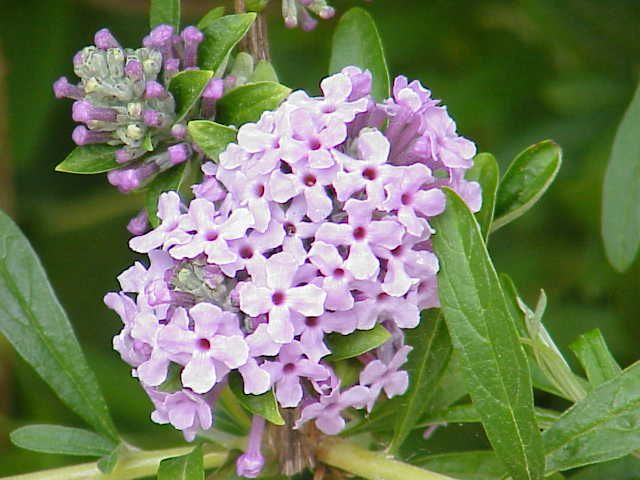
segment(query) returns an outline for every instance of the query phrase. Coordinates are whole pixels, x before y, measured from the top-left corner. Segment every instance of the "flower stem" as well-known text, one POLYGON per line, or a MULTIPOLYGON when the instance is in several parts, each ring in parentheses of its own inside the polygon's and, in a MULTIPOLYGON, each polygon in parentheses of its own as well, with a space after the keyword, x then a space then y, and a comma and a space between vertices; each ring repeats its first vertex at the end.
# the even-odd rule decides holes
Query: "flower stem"
MULTIPOLYGON (((95 462, 13 476, 1 478, 4 480, 129 480, 153 476, 157 473, 160 462, 164 459, 184 455, 192 451, 194 447, 180 447, 168 449, 136 452, 129 455, 121 462, 111 474, 106 475, 101 473, 98 469, 95 462)), ((204 454, 204 468, 220 467, 226 461, 228 452, 218 449, 206 448, 204 454)))
POLYGON ((370 480, 456 480, 450 477, 426 470, 388 457, 381 453, 372 452, 337 437, 324 437, 319 443, 316 453, 317 459, 326 464, 370 480))
MULTIPOLYGON (((266 19, 264 13, 258 13, 255 21, 246 36, 241 42, 241 49, 251 54, 255 61, 270 61, 270 49, 268 40, 266 19)), ((246 9, 244 0, 234 0, 234 9, 236 13, 245 13, 246 9)))

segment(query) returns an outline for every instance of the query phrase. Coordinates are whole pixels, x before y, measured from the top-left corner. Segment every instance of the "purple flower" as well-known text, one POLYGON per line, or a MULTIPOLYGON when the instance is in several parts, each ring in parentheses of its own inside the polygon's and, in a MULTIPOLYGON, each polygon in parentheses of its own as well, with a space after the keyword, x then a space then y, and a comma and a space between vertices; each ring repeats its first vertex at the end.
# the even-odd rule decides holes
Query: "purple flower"
POLYGON ((204 198, 197 198, 190 203, 188 215, 181 218, 180 227, 183 231, 194 231, 189 240, 170 249, 170 253, 175 259, 194 258, 204 253, 210 262, 222 265, 234 262, 237 256, 229 246, 229 241, 243 237, 248 229, 253 225, 254 221, 253 217, 249 211, 243 208, 237 209, 227 216, 216 210, 215 205, 204 198))
POLYGON ((328 395, 321 395, 317 403, 310 404, 303 409, 300 419, 296 423, 296 428, 298 428, 307 421, 314 420, 319 430, 328 435, 336 435, 345 427, 345 421, 341 415, 342 411, 349 407, 362 408, 367 403, 369 396, 369 389, 361 385, 357 385, 343 392, 336 388, 328 395))
POLYGON ((188 441, 192 441, 199 430, 207 430, 211 428, 213 421, 212 413, 208 398, 206 396, 198 395, 187 389, 184 389, 174 393, 164 393, 148 388, 146 390, 154 404, 155 408, 151 416, 153 421, 160 424, 164 424, 169 423, 179 430, 182 430, 185 437, 188 441))
POLYGON ((303 354, 301 346, 298 342, 292 342, 283 346, 278 355, 278 360, 274 362, 267 362, 265 367, 270 373, 272 379, 275 385, 276 397, 278 401, 283 408, 291 408, 299 405, 303 397, 303 389, 301 385, 301 379, 318 380, 322 380, 329 377, 330 373, 327 368, 309 359, 303 354))
POLYGON ((380 360, 374 360, 367 364, 360 375, 360 384, 369 387, 369 396, 367 400, 367 409, 370 413, 374 404, 382 389, 389 398, 403 394, 408 388, 409 377, 407 372, 398 369, 407 361, 407 357, 413 347, 408 346, 402 346, 395 354, 388 363, 384 363, 380 360))
POLYGON ((170 191, 160 195, 157 215, 161 222, 157 228, 146 234, 138 237, 132 238, 129 243, 130 248, 137 252, 146 253, 159 247, 167 249, 176 245, 186 243, 190 237, 183 231, 178 228, 182 217, 180 196, 175 192, 170 191))
POLYGON ((265 459, 261 452, 261 446, 265 423, 265 419, 255 414, 252 419, 252 423, 246 451, 236 460, 236 471, 238 476, 249 478, 255 478, 260 474, 265 463, 265 459))
POLYGON ((316 234, 316 239, 337 246, 349 247, 349 255, 344 265, 354 278, 362 280, 375 278, 379 271, 379 262, 371 247, 382 247, 392 250, 400 245, 405 230, 396 220, 375 220, 371 217, 375 208, 368 202, 351 199, 346 202, 345 209, 348 214, 348 223, 325 223, 320 226, 316 234))
POLYGON ((274 341, 281 343, 288 343, 293 339, 294 329, 291 319, 292 313, 298 313, 304 316, 320 316, 324 311, 324 302, 326 298, 326 292, 314 285, 295 286, 294 277, 299 262, 291 255, 283 252, 272 256, 266 261, 253 265, 251 272, 254 281, 242 283, 239 288, 240 308, 251 317, 255 317, 261 314, 268 314, 268 331, 274 341))
POLYGON ((197 393, 206 393, 231 369, 237 368, 245 364, 248 358, 249 349, 239 328, 237 316, 229 312, 224 312, 217 306, 205 303, 201 303, 190 309, 189 314, 195 324, 193 330, 171 323, 164 328, 159 335, 158 342, 159 346, 170 354, 171 359, 185 366, 181 376, 183 386, 190 388, 197 393))

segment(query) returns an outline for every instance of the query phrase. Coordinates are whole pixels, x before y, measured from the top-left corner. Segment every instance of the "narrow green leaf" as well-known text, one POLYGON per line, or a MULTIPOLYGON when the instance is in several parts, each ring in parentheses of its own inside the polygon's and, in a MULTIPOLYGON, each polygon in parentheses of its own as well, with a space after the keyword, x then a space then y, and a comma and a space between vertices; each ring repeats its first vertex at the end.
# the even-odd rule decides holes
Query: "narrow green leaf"
POLYGON ((216 107, 217 111, 216 119, 221 123, 238 127, 247 122, 254 122, 258 120, 263 112, 276 109, 280 104, 289 94, 291 90, 289 88, 277 83, 271 82, 260 82, 254 83, 246 84, 232 90, 219 100, 216 107))
POLYGON ((498 278, 485 246, 479 226, 463 200, 446 187, 447 207, 444 213, 432 221, 437 234, 433 238, 434 248, 440 260, 441 269, 438 278, 440 302, 454 347, 461 356, 464 378, 473 402, 481 416, 486 433, 497 455, 504 463, 514 480, 543 478, 543 455, 539 430, 535 421, 531 380, 526 357, 523 351, 498 278))
POLYGON ((278 83, 279 81, 278 76, 273 66, 270 62, 262 60, 263 61, 258 62, 252 74, 249 78, 249 82, 253 83, 266 81, 278 83))
POLYGON ((150 0, 150 27, 152 29, 161 24, 167 24, 173 26, 176 32, 178 32, 180 28, 180 0, 150 0))
POLYGON ((391 334, 382 325, 378 325, 368 330, 357 330, 350 334, 344 335, 337 333, 332 333, 326 336, 325 339, 327 346, 332 352, 326 359, 330 361, 337 361, 355 357, 365 353, 381 345, 391 338, 391 334))
POLYGON ((66 314, 55 295, 37 256, 29 243, 12 220, 0 211, 0 331, 20 354, 51 387, 64 403, 100 433, 113 440, 117 439, 118 435, 93 372, 87 363, 66 314))
POLYGON ((204 473, 202 446, 198 446, 189 454, 177 457, 165 459, 161 461, 158 472, 158 480, 204 480, 204 473))
POLYGON ((236 137, 237 131, 233 128, 210 121, 204 120, 195 120, 188 123, 188 131, 192 139, 203 152, 211 159, 216 160, 218 155, 226 148, 229 143, 235 141, 236 137))
POLYGON ((29 425, 10 432, 10 438, 13 444, 24 449, 45 453, 65 455, 100 457, 109 453, 114 449, 115 443, 98 434, 87 430, 55 425, 29 425))
POLYGON ((566 411, 556 423, 543 434, 546 454, 546 468, 548 473, 570 469, 589 464, 602 462, 622 457, 640 448, 640 361, 627 368, 619 375, 595 388, 582 400, 566 411))
MULTIPOLYGON (((576 400, 576 395, 581 393, 579 389, 574 391, 567 392, 557 387, 555 382, 551 381, 547 376, 540 365, 537 363, 533 348, 525 348, 531 371, 531 375, 534 388, 566 399, 573 402, 576 400)), ((501 284, 506 297, 508 307, 522 341, 529 338, 529 334, 525 322, 525 314, 521 309, 519 303, 520 298, 516 287, 512 279, 504 272, 499 274, 501 284)))
MULTIPOLYGON (((422 419, 416 427, 423 428, 432 425, 448 423, 478 423, 482 421, 476 408, 471 404, 457 405, 449 408, 444 411, 435 413, 430 415, 426 418, 422 419)), ((536 420, 539 426, 543 429, 547 429, 560 417, 560 413, 553 410, 535 407, 536 420)))
POLYGON ((157 216, 157 208, 159 197, 163 192, 172 191, 178 191, 185 174, 189 162, 185 162, 157 175, 150 184, 146 187, 145 194, 145 205, 151 225, 155 227, 159 224, 159 220, 157 216))
POLYGON ((620 272, 626 271, 633 263, 640 249, 640 115, 640 84, 618 128, 613 144, 604 180, 602 199, 602 234, 607 257, 612 266, 620 272))
POLYGON ((227 15, 208 21, 203 28, 203 32, 205 37, 199 48, 199 63, 201 68, 215 72, 216 76, 220 77, 222 74, 230 54, 233 49, 246 34, 256 18, 256 13, 244 13, 246 14, 227 15))
POLYGON ((207 70, 186 70, 175 75, 171 80, 169 85, 169 89, 176 102, 176 117, 175 122, 182 121, 199 100, 210 79, 212 78, 214 72, 207 70))
POLYGON ((578 358, 585 371, 590 382, 593 386, 597 386, 619 375, 622 370, 609 350, 605 341, 599 329, 595 329, 578 337, 570 346, 571 349, 578 358))
POLYGON ((529 147, 519 154, 513 161, 507 170, 499 185, 496 200, 495 215, 492 232, 520 217, 534 205, 550 186, 560 169, 562 156, 560 147, 554 141, 546 140, 529 147))
POLYGON ((246 394, 244 391, 243 382, 240 375, 235 372, 229 375, 229 385, 231 390, 241 404, 252 413, 263 417, 270 422, 276 425, 284 425, 285 422, 280 413, 273 391, 269 391, 263 394, 259 395, 246 394))
POLYGON ((354 65, 370 71, 373 77, 372 94, 376 100, 381 101, 389 97, 390 87, 390 78, 382 44, 376 25, 369 13, 364 9, 356 7, 346 12, 339 21, 333 37, 333 42, 330 62, 329 73, 336 73, 346 66, 354 65))
POLYGON ((412 463, 428 470, 447 475, 460 480, 501 480, 506 474, 504 466, 492 451, 468 451, 466 452, 457 452, 423 456, 412 459, 412 463))
POLYGON ((228 433, 240 436, 246 436, 249 432, 251 425, 251 418, 240 404, 228 385, 222 391, 216 405, 216 428, 228 433))
POLYGON ((225 6, 220 6, 212 9, 200 19, 200 20, 197 24, 197 29, 203 30, 208 27, 211 22, 220 18, 224 15, 225 10, 225 6))
POLYGON ((494 156, 489 153, 479 153, 474 159, 473 167, 467 171, 465 176, 467 180, 479 182, 482 188, 482 207, 480 211, 475 214, 479 224, 486 242, 490 231, 494 215, 495 205, 499 179, 499 169, 498 164, 494 156))
POLYGON ((429 402, 435 391, 436 386, 447 366, 452 352, 451 341, 442 315, 439 310, 432 309, 422 312, 420 326, 406 332, 406 343, 414 348, 409 355, 405 368, 409 375, 409 387, 406 393, 398 399, 398 403, 394 433, 389 449, 390 453, 396 454, 418 421, 429 407, 429 402))
POLYGON ((115 152, 118 147, 101 144, 92 145, 78 146, 65 158, 65 160, 56 166, 55 170, 60 172, 80 174, 91 174, 104 173, 122 166, 116 161, 115 152))
POLYGON ((636 480, 640 479, 640 459, 632 455, 616 460, 602 463, 583 468, 570 476, 570 480, 636 480))

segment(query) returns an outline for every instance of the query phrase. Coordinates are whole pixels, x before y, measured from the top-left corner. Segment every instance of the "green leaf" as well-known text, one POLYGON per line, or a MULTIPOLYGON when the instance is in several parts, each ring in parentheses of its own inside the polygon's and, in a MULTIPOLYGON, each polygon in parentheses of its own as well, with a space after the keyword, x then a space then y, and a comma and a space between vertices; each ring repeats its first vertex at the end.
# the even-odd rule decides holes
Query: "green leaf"
POLYGON ((168 393, 174 393, 182 389, 183 387, 181 380, 181 376, 183 369, 183 367, 177 363, 171 362, 168 367, 166 379, 160 385, 156 387, 158 391, 168 393))
POLYGON ((514 480, 543 478, 543 458, 540 434, 534 417, 532 387, 528 364, 496 273, 485 246, 479 226, 463 200, 446 187, 447 207, 444 213, 432 221, 437 234, 433 236, 434 249, 439 258, 441 267, 438 277, 440 302, 454 347, 460 354, 465 382, 474 404, 482 419, 484 428, 497 455, 504 463, 514 480))
POLYGON ((192 139, 205 154, 210 158, 215 160, 222 151, 224 151, 228 144, 236 140, 237 131, 233 128, 210 121, 204 120, 195 120, 188 123, 188 131, 192 139))
POLYGON ((211 22, 220 18, 224 15, 225 10, 225 6, 220 6, 212 9, 200 19, 200 20, 197 24, 197 29, 203 30, 208 27, 211 22))
POLYGON ((20 354, 51 387, 64 403, 100 433, 113 440, 117 439, 118 435, 93 372, 87 363, 66 314, 55 295, 39 260, 28 241, 9 217, 0 211, 0 331, 20 354))
POLYGON ((389 97, 390 89, 390 78, 382 44, 377 28, 371 16, 366 10, 357 7, 351 9, 344 14, 339 21, 333 37, 333 42, 330 62, 329 73, 337 73, 347 66, 354 65, 371 72, 373 77, 372 94, 376 100, 381 101, 389 97))
POLYGON ((482 207, 480 211, 475 214, 482 231, 485 241, 487 240, 491 227, 494 215, 495 205, 499 179, 499 169, 498 164, 494 156, 489 153, 479 153, 474 159, 473 167, 466 172, 465 178, 470 181, 475 181, 479 182, 482 188, 482 207))
POLYGON ((356 330, 352 333, 345 335, 334 333, 328 334, 325 338, 326 344, 331 353, 326 359, 330 361, 337 361, 355 357, 365 353, 381 345, 391 338, 391 334, 383 326, 379 324, 368 330, 356 330))
POLYGON ((227 384, 222 390, 216 406, 216 428, 235 435, 242 436, 248 435, 251 425, 251 418, 246 411, 239 403, 237 398, 233 393, 227 384))
POLYGON ((391 454, 396 454, 418 421, 429 406, 429 402, 435 391, 436 386, 447 366, 452 352, 451 341, 442 315, 439 310, 432 309, 422 313, 420 324, 416 328, 406 331, 406 343, 414 348, 409 354, 407 363, 404 367, 410 378, 409 387, 405 394, 398 398, 394 435, 390 444, 389 450, 391 454))
POLYGON ((412 459, 412 463, 423 468, 461 480, 499 480, 503 478, 506 472, 504 466, 492 451, 469 451, 465 452, 457 452, 423 456, 412 459))
POLYGON ((231 390, 243 407, 252 413, 263 417, 270 422, 276 425, 284 425, 284 420, 280 413, 273 391, 269 391, 260 395, 245 394, 242 378, 236 371, 229 375, 229 385, 231 390))
POLYGON ((116 161, 115 152, 118 147, 101 144, 92 145, 78 146, 65 158, 65 160, 56 166, 55 170, 60 172, 80 174, 94 174, 107 172, 122 166, 116 161))
POLYGON ((150 0, 150 28, 152 29, 161 24, 167 24, 173 26, 177 34, 180 28, 180 0, 150 0))
POLYGON ((622 457, 640 448, 640 363, 636 363, 626 369, 621 374, 591 390, 585 398, 566 411, 556 423, 543 434, 546 453, 547 473, 575 468, 579 466, 602 462, 622 457))
POLYGON ((151 225, 155 228, 159 223, 159 219, 157 216, 157 209, 159 197, 163 192, 172 191, 178 191, 187 168, 188 162, 185 162, 157 175, 146 188, 145 193, 145 205, 151 225))
POLYGON ((216 119, 221 123, 238 127, 247 122, 256 122, 264 111, 275 110, 291 91, 289 88, 277 83, 271 82, 258 82, 243 85, 232 90, 219 100, 216 105, 217 111, 216 119))
POLYGON ((169 90, 174 97, 176 104, 176 123, 182 121, 199 100, 210 79, 212 78, 214 72, 206 70, 187 70, 177 73, 171 80, 169 86, 169 90))
POLYGON ((201 68, 215 72, 216 77, 221 77, 225 67, 229 56, 233 49, 246 34, 256 18, 256 13, 246 13, 244 14, 228 15, 208 21, 202 30, 205 38, 199 47, 199 52, 198 57, 201 68))
MULTIPOLYGON (((457 405, 449 408, 444 411, 435 413, 430 415, 419 423, 419 427, 422 428, 432 425, 451 423, 478 423, 482 421, 476 408, 471 404, 457 405)), ((536 420, 539 426, 543 429, 547 429, 560 417, 560 413, 553 410, 535 407, 536 420)))
POLYGON ((264 60, 260 60, 256 66, 252 74, 249 78, 249 82, 253 83, 266 81, 278 83, 279 81, 278 76, 273 66, 270 62, 264 60))
POLYGON ((569 346, 579 360, 585 371, 590 382, 593 386, 597 386, 619 375, 622 370, 610 352, 604 339, 599 329, 595 329, 582 335, 569 346))
POLYGON ((24 449, 45 453, 65 455, 100 457, 111 452, 115 446, 115 443, 98 434, 87 430, 55 425, 29 425, 10 432, 10 438, 13 444, 24 449))
POLYGON ((198 446, 189 454, 177 457, 165 459, 160 462, 158 473, 158 480, 204 480, 204 473, 202 446, 198 446))
POLYGON ((611 265, 620 272, 626 271, 633 263, 640 249, 640 84, 618 128, 613 144, 604 180, 602 199, 602 234, 607 257, 611 265))
POLYGON ((495 215, 492 232, 520 217, 534 205, 550 186, 560 169, 562 156, 560 147, 552 141, 546 140, 528 147, 515 158, 507 170, 499 185, 496 200, 495 215))

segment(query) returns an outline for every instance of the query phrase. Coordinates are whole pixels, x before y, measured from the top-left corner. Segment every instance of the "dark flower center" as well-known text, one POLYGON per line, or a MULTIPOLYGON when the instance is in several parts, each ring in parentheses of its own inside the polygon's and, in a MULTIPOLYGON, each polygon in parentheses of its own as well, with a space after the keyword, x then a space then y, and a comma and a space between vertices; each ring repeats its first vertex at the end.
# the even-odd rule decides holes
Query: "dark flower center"
POLYGON ((353 231, 353 235, 354 239, 359 240, 363 240, 366 236, 366 230, 364 227, 360 226, 356 227, 353 231))
POLYGON ((285 296, 284 292, 281 291, 277 291, 273 293, 272 298, 272 303, 277 306, 281 305, 283 304, 285 300, 285 296))
POLYGON ((338 267, 334 270, 333 275, 336 278, 341 278, 343 277, 345 273, 344 269, 338 267))
POLYGON ((377 170, 371 167, 366 167, 362 172, 362 176, 367 179, 371 181, 375 180, 377 177, 377 170))
POLYGON ((285 231, 287 235, 294 235, 296 232, 296 227, 293 223, 289 222, 287 222, 284 226, 285 231))
POLYGON ((258 184, 255 188, 255 194, 257 197, 261 197, 264 195, 265 191, 265 186, 262 184, 258 184))
POLYGON ((296 367, 294 363, 288 363, 284 365, 283 370, 284 373, 289 374, 295 371, 296 367))
POLYGON ((239 253, 241 258, 245 259, 249 259, 253 257, 254 253, 252 248, 249 246, 245 246, 241 248, 239 253))
POLYGON ((409 193, 403 193, 401 197, 401 203, 406 206, 412 203, 413 199, 412 195, 409 193))
POLYGON ((219 235, 217 231, 211 230, 213 231, 208 231, 205 236, 206 240, 209 241, 213 241, 217 240, 219 235))
POLYGON ((311 187, 315 185, 317 181, 316 177, 315 176, 311 174, 304 175, 303 182, 306 186, 311 187))
POLYGON ((306 317, 305 321, 305 325, 309 327, 315 327, 317 326, 319 322, 317 317, 306 317))
POLYGON ((204 351, 208 351, 211 347, 210 341, 208 339, 204 338, 200 338, 197 342, 197 346, 199 350, 204 351))

